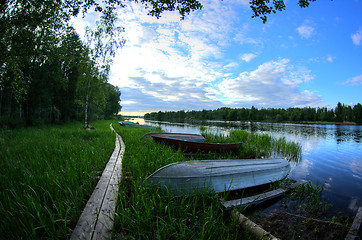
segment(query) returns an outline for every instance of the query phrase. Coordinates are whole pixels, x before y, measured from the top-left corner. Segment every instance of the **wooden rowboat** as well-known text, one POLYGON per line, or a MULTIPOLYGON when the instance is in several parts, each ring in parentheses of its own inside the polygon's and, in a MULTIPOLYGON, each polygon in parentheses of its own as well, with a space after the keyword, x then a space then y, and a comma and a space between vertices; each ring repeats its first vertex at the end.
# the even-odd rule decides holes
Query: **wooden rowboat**
POLYGON ((198 142, 204 142, 205 138, 201 135, 197 134, 177 133, 173 133, 155 132, 150 132, 152 133, 148 133, 143 136, 142 139, 152 139, 153 136, 157 136, 166 137, 170 138, 181 139, 198 142))
POLYGON ((242 189, 266 184, 280 180, 286 177, 290 171, 290 163, 284 159, 232 159, 230 160, 205 160, 182 162, 174 163, 161 168, 152 174, 147 179, 148 183, 159 187, 163 189, 168 188, 175 196, 186 195, 191 195, 197 192, 203 192, 208 191, 221 192, 242 189))
POLYGON ((153 130, 157 128, 152 126, 146 125, 138 124, 128 121, 119 121, 116 123, 118 123, 122 126, 124 126, 128 128, 144 128, 151 129, 153 130))
POLYGON ((185 139, 179 139, 171 137, 157 136, 152 136, 155 142, 162 143, 166 144, 176 149, 180 148, 183 150, 190 152, 196 152, 201 151, 205 152, 214 151, 236 151, 240 147, 242 143, 241 142, 235 143, 210 143, 193 141, 185 139))

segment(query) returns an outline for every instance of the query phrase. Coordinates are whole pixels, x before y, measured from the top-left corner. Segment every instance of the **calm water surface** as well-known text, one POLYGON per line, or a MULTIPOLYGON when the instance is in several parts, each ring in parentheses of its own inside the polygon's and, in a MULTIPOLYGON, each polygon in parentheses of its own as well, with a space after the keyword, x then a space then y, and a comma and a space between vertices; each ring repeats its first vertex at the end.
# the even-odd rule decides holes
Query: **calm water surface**
POLYGON ((141 123, 156 126, 160 126, 164 131, 169 132, 200 133, 199 126, 204 125, 210 133, 226 134, 234 129, 241 129, 261 133, 266 133, 275 137, 282 137, 300 143, 302 147, 302 160, 298 163, 292 163, 291 178, 297 180, 310 180, 316 184, 321 184, 325 183, 325 195, 333 204, 336 210, 340 209, 346 211, 351 214, 355 214, 359 206, 362 202, 362 126, 336 125, 318 125, 296 124, 264 123, 238 122, 211 121, 203 122, 199 124, 179 124, 163 122, 147 121, 140 119, 141 123))

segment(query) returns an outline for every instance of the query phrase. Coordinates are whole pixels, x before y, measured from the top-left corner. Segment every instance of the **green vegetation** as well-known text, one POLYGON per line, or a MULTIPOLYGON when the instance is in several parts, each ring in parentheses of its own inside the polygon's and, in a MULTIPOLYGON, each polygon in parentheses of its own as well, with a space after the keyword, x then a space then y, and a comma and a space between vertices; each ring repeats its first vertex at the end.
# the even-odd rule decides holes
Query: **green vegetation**
MULTIPOLYGON (((261 19, 265 25, 266 21, 267 23, 267 16, 272 13, 276 13, 278 11, 282 11, 286 9, 285 5, 284 0, 275 0, 271 2, 269 1, 271 0, 250 0, 249 3, 251 8, 254 13, 255 14, 251 17, 254 18, 256 17, 261 19)), ((298 0, 298 5, 302 8, 304 8, 309 7, 310 2, 314 2, 317 0, 298 0)))
POLYGON ((250 109, 242 108, 235 109, 231 108, 222 108, 214 110, 191 111, 187 111, 153 112, 144 115, 145 119, 163 121, 175 121, 180 122, 196 120, 214 120, 237 121, 256 121, 279 122, 294 122, 296 123, 309 121, 310 122, 314 122, 345 123, 343 122, 362 124, 362 105, 358 102, 354 107, 338 103, 335 109, 319 108, 300 108, 276 109, 272 108, 264 109, 258 109, 254 107, 250 109))
POLYGON ((108 83, 108 71, 102 70, 89 56, 89 49, 80 39, 74 29, 67 27, 60 32, 56 29, 46 29, 46 33, 26 31, 20 32, 19 41, 26 41, 30 43, 25 47, 21 44, 22 52, 16 48, 12 48, 8 59, 5 60, 5 67, 0 70, 0 126, 16 127, 20 125, 34 125, 60 123, 84 119, 84 114, 87 96, 89 121, 94 121, 100 119, 108 119, 114 116, 121 109, 119 101, 121 93, 119 89, 108 83), (6 62, 12 58, 12 54, 16 56, 23 61, 16 69, 10 69, 6 62), (47 38, 45 42, 39 42, 40 34, 45 34, 47 38))
POLYGON ((67 124, 62 126, 49 126, 37 127, 15 130, 0 130, 0 213, 1 217, 0 224, 0 239, 64 239, 68 238, 70 230, 74 228, 82 211, 98 180, 97 176, 101 174, 114 148, 115 135, 109 128, 109 122, 104 121, 94 123, 95 130, 85 131, 80 123, 67 124))
MULTIPOLYGON (((269 135, 265 134, 259 134, 252 132, 248 132, 244 130, 232 130, 228 136, 210 134, 205 130, 201 132, 207 142, 221 142, 219 143, 228 142, 243 142, 242 146, 238 153, 236 157, 239 158, 256 158, 276 156, 283 156, 291 160, 299 162, 301 158, 302 149, 299 144, 291 141, 287 142, 285 138, 274 138, 269 135)), ((200 129, 205 129, 205 127, 200 127, 200 129)))
POLYGON ((236 231, 236 223, 224 218, 224 214, 219 205, 219 200, 217 194, 203 195, 197 195, 192 197, 176 198, 169 194, 160 193, 158 189, 149 188, 145 181, 148 175, 160 168, 170 163, 189 160, 184 158, 181 151, 176 152, 164 145, 142 140, 141 137, 150 130, 142 129, 122 128, 114 125, 115 130, 121 135, 126 145, 126 152, 122 162, 123 170, 123 175, 119 198, 116 212, 115 223, 115 236, 121 238, 150 239, 154 239, 158 238, 163 239, 206 239, 210 238, 235 239, 241 236, 242 232, 236 231))
POLYGON ((298 186, 290 195, 290 200, 295 202, 294 203, 293 205, 297 205, 300 209, 301 208, 313 216, 322 216, 326 214, 331 206, 331 204, 328 204, 322 200, 322 194, 324 190, 324 185, 313 185, 311 181, 309 181, 306 183, 298 186))
MULTIPOLYGON (((174 197, 170 194, 148 186, 145 180, 151 173, 168 164, 191 160, 184 157, 180 150, 176 151, 162 144, 156 144, 151 141, 141 139, 142 136, 151 131, 146 129, 124 128, 114 124, 114 128, 122 137, 126 145, 126 151, 122 162, 123 173, 116 213, 114 235, 119 238, 142 239, 153 239, 157 238, 168 239, 250 239, 249 234, 238 228, 238 224, 227 215, 220 207, 219 199, 221 195, 215 194, 198 195, 190 197, 174 197)), ((234 158, 246 156, 257 157, 265 155, 257 151, 273 151, 268 149, 278 151, 278 147, 260 147, 265 143, 272 144, 279 141, 263 135, 249 134, 244 131, 235 131, 230 138, 206 134, 207 140, 226 142, 232 140, 243 140, 245 143, 238 155, 224 156, 209 154, 208 159, 212 157, 216 159, 234 157, 234 158), (252 149, 251 145, 256 143, 261 146, 252 149)), ((299 150, 293 154, 298 156, 299 150)))
MULTIPOLYGON (((60 126, 45 126, 14 130, 1 130, 0 139, 1 178, 0 209, 2 218, 0 222, 0 239, 64 239, 68 238, 97 182, 114 147, 114 134, 110 131, 108 121, 94 122, 95 130, 84 131, 81 124, 77 123, 60 126)), ((239 228, 238 224, 220 206, 220 197, 227 197, 228 194, 197 194, 192 197, 174 197, 170 194, 148 186, 145 180, 151 173, 170 163, 191 160, 184 157, 181 151, 176 151, 164 145, 141 139, 142 136, 151 130, 139 128, 125 128, 117 124, 112 124, 116 131, 120 133, 126 144, 126 150, 122 165, 123 174, 116 211, 114 237, 145 239, 153 238, 174 239, 204 239, 211 238, 234 239, 251 239, 250 234, 239 228)), ((258 157, 275 153, 285 156, 290 155, 297 157, 300 153, 298 147, 293 148, 293 143, 289 143, 282 139, 274 139, 266 135, 259 135, 242 131, 232 131, 229 137, 215 136, 204 132, 208 141, 243 141, 244 143, 238 155, 222 157, 258 157), (284 151, 289 148, 290 152, 284 151)), ((221 156, 211 154, 207 157, 221 158, 221 156)))

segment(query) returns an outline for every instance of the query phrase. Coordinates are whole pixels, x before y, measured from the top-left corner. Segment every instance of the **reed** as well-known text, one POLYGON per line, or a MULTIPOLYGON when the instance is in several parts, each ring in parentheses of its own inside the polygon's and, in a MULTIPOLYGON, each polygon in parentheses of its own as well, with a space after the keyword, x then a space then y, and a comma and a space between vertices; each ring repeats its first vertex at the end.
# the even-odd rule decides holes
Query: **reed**
POLYGON ((289 198, 286 198, 285 201, 290 200, 293 204, 290 205, 295 205, 307 212, 313 216, 322 216, 326 215, 329 210, 332 206, 332 204, 326 202, 323 198, 324 184, 322 185, 318 184, 314 185, 310 180, 305 183, 300 185, 289 194, 289 198))
POLYGON ((47 126, 13 130, 0 130, 1 145, 0 150, 0 184, 1 188, 0 197, 0 239, 65 239, 69 237, 70 230, 74 228, 85 205, 97 182, 97 178, 101 173, 113 150, 114 146, 115 136, 109 128, 109 122, 94 122, 95 130, 87 131, 83 129, 81 124, 75 123, 59 126, 47 126))
POLYGON ((233 130, 226 136, 221 134, 217 135, 208 132, 204 130, 201 134, 205 137, 205 141, 210 142, 230 143, 231 142, 243 142, 242 147, 238 153, 237 158, 253 158, 270 157, 274 157, 281 156, 286 158, 291 161, 299 162, 301 158, 302 149, 301 145, 297 143, 292 141, 288 141, 284 138, 275 138, 267 134, 258 134, 253 132, 249 132, 244 130, 233 130))

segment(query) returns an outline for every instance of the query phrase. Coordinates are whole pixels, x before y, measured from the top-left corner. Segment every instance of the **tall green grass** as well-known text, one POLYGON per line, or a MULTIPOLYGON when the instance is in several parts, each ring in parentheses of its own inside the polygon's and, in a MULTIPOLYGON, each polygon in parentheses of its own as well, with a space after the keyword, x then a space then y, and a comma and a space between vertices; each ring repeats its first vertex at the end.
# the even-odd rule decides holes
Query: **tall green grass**
POLYGON ((219 200, 220 195, 214 193, 206 194, 197 194, 190 197, 175 197, 170 193, 147 185, 146 179, 152 173, 158 169, 168 164, 191 160, 184 157, 181 151, 176 151, 169 147, 162 144, 157 144, 150 140, 142 140, 141 137, 151 130, 122 128, 114 124, 114 128, 122 137, 126 146, 125 154, 122 162, 123 170, 123 174, 122 181, 120 185, 119 197, 116 209, 114 236, 116 238, 133 239, 251 239, 250 235, 246 232, 238 228, 238 224, 230 218, 228 214, 222 210, 219 200))
POLYGON ((47 126, 14 130, 0 130, 0 216, 0 239, 67 239, 71 231, 75 226, 84 207, 98 180, 97 176, 101 174, 114 148, 115 135, 111 132, 108 121, 94 123, 95 130, 87 131, 82 128, 82 124, 75 123, 59 126, 47 126))
POLYGON ((207 142, 218 142, 222 143, 233 142, 243 142, 242 146, 238 153, 238 158, 250 158, 273 157, 284 157, 289 160, 299 162, 301 158, 302 149, 301 145, 292 141, 288 141, 284 138, 275 138, 267 134, 260 134, 243 130, 232 130, 228 136, 221 135, 217 135, 209 133, 203 128, 202 134, 207 142))

